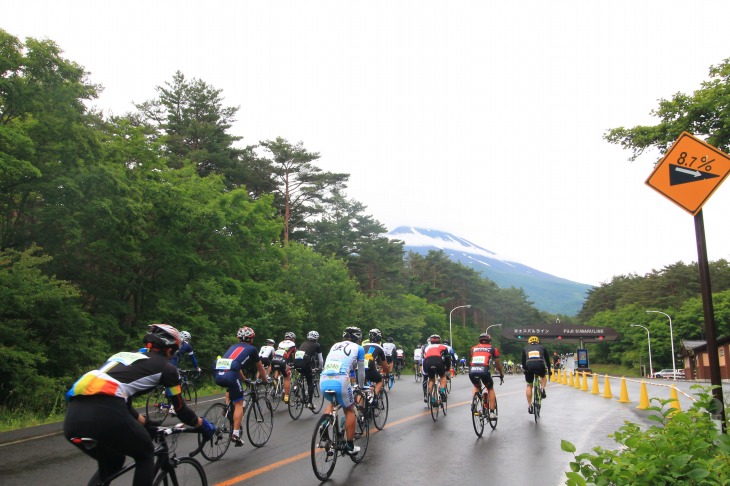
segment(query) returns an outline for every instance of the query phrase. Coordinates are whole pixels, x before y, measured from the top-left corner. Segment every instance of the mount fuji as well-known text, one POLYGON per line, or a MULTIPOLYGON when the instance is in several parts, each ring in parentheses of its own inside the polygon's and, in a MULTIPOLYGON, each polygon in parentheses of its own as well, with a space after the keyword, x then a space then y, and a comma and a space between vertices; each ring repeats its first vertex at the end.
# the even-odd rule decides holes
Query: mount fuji
POLYGON ((591 285, 571 281, 540 271, 481 247, 469 241, 446 232, 430 229, 401 226, 387 233, 388 238, 404 241, 404 250, 424 255, 431 251, 443 251, 451 260, 473 269, 502 288, 521 287, 529 298, 539 310, 555 314, 574 316, 580 311, 591 285))

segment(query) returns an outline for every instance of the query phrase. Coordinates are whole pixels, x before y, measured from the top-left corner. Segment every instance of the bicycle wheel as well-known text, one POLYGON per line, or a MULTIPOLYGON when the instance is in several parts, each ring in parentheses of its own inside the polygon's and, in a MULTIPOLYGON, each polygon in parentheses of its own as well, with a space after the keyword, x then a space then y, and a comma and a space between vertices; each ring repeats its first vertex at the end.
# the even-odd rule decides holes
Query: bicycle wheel
POLYGON ((320 387, 319 379, 315 379, 314 382, 312 402, 314 406, 312 413, 317 414, 323 409, 324 398, 321 392, 320 387))
POLYGON ((449 370, 447 370, 447 379, 446 388, 447 394, 451 392, 452 386, 452 381, 449 370))
POLYGON ((157 486, 161 485, 170 486, 174 485, 179 486, 205 486, 208 484, 206 475, 204 469, 200 463, 193 458, 187 457, 184 457, 174 460, 173 466, 169 469, 160 471, 157 476, 153 484, 157 486))
POLYGON ((471 409, 472 417, 472 421, 475 433, 478 437, 482 436, 484 428, 484 422, 483 409, 482 396, 480 392, 475 392, 472 401, 471 409))
POLYGON ((416 368, 414 371, 414 380, 416 383, 420 382, 420 374, 418 370, 416 368))
POLYGON ((271 404, 273 410, 277 410, 280 403, 281 403, 283 396, 283 382, 281 376, 273 382, 271 387, 269 391, 271 404))
POLYGON ((293 420, 297 420, 301 416, 304 406, 304 395, 303 384, 298 379, 291 387, 288 405, 288 410, 289 414, 293 420))
POLYGON ((383 388, 378 395, 377 406, 372 406, 371 404, 372 409, 373 425, 379 430, 383 429, 388 417, 389 405, 388 399, 388 395, 385 389, 383 388))
POLYGON ((197 407, 197 391, 196 387, 193 382, 182 384, 182 395, 185 400, 187 405, 191 410, 195 411, 197 407))
POLYGON ((335 418, 329 414, 325 414, 317 421, 311 441, 311 463, 316 477, 321 481, 326 481, 330 476, 336 464, 338 453, 338 432, 334 422, 335 418))
POLYGON ((540 413, 540 387, 538 383, 533 383, 532 397, 533 405, 533 413, 535 422, 537 423, 539 419, 540 413))
POLYGON ((498 408, 497 399, 495 395, 495 399, 494 414, 492 414, 490 410, 489 412, 489 407, 487 403, 487 407, 488 411, 487 416, 489 424, 493 430, 496 429, 498 420, 498 408))
POLYGON ((431 415, 433 420, 435 421, 438 419, 439 409, 438 399, 439 397, 438 386, 435 382, 429 395, 429 406, 431 415))
POLYGON ((350 459, 355 463, 358 463, 362 461, 368 448, 369 440, 369 420, 367 414, 362 413, 362 410, 356 407, 356 419, 355 434, 353 438, 353 444, 360 447, 360 451, 355 455, 350 455, 350 459))
POLYGON ((161 386, 157 386, 147 397, 146 408, 146 416, 154 420, 163 421, 165 420, 169 412, 170 406, 165 392, 165 388, 161 386))
POLYGON ((448 395, 448 390, 447 393, 444 397, 442 397, 440 405, 443 412, 443 414, 445 417, 447 413, 448 395))
POLYGON ((246 412, 246 430, 249 440, 254 447, 262 447, 267 443, 272 433, 273 427, 273 412, 271 404, 266 397, 257 395, 256 399, 251 401, 246 412))
POLYGON ((210 406, 203 415, 203 418, 209 421, 216 428, 213 437, 206 442, 201 434, 198 435, 198 444, 202 445, 201 452, 202 456, 209 461, 216 461, 222 457, 228 449, 230 445, 233 430, 232 411, 230 417, 226 416, 228 407, 221 403, 217 403, 210 406))

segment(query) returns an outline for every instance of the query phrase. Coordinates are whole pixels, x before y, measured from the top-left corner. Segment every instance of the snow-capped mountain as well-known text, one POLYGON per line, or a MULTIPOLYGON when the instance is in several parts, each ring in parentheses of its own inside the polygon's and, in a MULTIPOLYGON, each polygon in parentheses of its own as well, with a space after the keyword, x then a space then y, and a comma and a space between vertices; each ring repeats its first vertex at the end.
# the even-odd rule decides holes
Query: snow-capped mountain
POLYGON ((501 288, 521 287, 538 309, 548 312, 575 316, 581 308, 591 286, 571 281, 545 273, 481 247, 469 241, 446 232, 436 230, 401 226, 387 233, 388 238, 404 241, 404 250, 424 255, 432 250, 436 251, 441 250, 451 259, 473 269, 494 282, 501 288))

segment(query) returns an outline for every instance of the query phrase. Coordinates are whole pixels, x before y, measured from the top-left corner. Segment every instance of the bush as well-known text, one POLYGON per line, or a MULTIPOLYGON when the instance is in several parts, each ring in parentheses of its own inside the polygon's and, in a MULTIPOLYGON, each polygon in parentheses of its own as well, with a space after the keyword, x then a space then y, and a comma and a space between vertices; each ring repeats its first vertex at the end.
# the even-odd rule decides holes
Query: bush
POLYGON ((657 413, 647 417, 660 423, 643 430, 635 423, 627 422, 616 432, 609 436, 623 446, 616 450, 608 450, 598 447, 593 448, 594 453, 575 454, 576 447, 566 439, 561 442, 562 451, 573 453, 575 461, 571 462, 566 485, 573 486, 590 484, 603 485, 654 485, 663 484, 704 485, 730 485, 730 436, 722 434, 709 411, 714 409, 710 388, 694 385, 700 390, 697 400, 687 412, 668 407, 671 400, 657 400, 662 406, 653 406, 648 409, 657 413))

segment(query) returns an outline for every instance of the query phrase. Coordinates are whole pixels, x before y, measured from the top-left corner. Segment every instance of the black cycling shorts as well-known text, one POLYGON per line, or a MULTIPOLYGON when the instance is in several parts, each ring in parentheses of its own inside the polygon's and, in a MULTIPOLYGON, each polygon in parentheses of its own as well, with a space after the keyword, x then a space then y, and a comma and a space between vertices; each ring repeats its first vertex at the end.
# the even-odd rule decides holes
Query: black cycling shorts
POLYGON ((439 357, 429 357, 424 360, 424 370, 428 375, 429 378, 433 378, 437 375, 440 377, 445 375, 447 369, 445 365, 443 360, 439 357))
POLYGON ((537 374, 540 378, 545 377, 547 370, 543 362, 531 363, 528 360, 525 372, 525 379, 527 383, 532 383, 534 379, 534 375, 537 374))
POLYGON ((492 389, 494 384, 490 371, 488 367, 480 366, 471 366, 469 373, 469 378, 472 383, 478 388, 480 382, 484 384, 487 389, 492 389))

